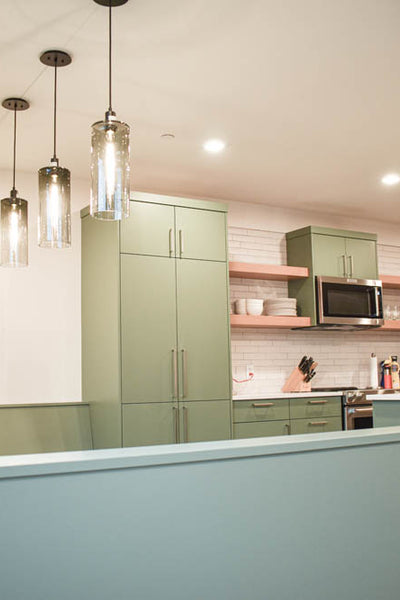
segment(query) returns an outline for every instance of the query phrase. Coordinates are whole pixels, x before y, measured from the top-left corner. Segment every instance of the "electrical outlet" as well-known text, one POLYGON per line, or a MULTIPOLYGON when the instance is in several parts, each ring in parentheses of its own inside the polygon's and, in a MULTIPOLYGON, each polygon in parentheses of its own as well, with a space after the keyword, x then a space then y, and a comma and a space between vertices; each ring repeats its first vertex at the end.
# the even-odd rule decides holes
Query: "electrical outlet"
POLYGON ((247 365, 246 368, 246 379, 250 379, 254 377, 255 374, 254 369, 254 365, 247 365))

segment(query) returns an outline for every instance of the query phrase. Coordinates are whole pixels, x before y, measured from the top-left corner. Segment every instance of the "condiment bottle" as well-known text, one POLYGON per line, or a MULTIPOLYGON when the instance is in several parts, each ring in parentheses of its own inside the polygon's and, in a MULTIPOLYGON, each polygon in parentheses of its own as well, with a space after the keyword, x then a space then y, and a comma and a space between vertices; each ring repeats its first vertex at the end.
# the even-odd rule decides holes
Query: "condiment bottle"
POLYGON ((391 358, 391 368, 392 388, 395 389, 399 389, 400 387, 399 365, 397 361, 397 355, 392 355, 391 358))
POLYGON ((384 375, 384 389, 392 389, 392 384, 391 367, 391 363, 390 359, 386 359, 388 360, 385 360, 383 369, 384 375))

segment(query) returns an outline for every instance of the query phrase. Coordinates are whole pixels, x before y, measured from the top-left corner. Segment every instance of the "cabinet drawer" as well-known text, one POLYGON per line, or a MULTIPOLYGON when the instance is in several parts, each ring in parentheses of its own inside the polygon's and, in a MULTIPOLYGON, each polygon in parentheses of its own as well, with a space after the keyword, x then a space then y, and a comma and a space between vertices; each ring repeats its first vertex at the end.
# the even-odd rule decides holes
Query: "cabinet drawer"
POLYGON ((233 423, 244 423, 258 421, 264 421, 288 419, 289 417, 289 401, 284 399, 269 399, 265 400, 256 400, 244 401, 238 400, 233 402, 233 423))
POLYGON ((341 396, 337 397, 312 397, 296 398, 290 399, 290 418, 294 419, 324 416, 341 416, 341 396))
POLYGON ((233 438, 236 439, 259 437, 261 437, 288 435, 290 429, 289 420, 281 421, 278 420, 274 421, 270 421, 247 423, 239 423, 233 425, 233 438))
POLYGON ((310 418, 304 419, 294 419, 290 421, 290 430, 291 434, 301 434, 334 431, 338 431, 342 430, 342 421, 341 417, 335 417, 310 418))

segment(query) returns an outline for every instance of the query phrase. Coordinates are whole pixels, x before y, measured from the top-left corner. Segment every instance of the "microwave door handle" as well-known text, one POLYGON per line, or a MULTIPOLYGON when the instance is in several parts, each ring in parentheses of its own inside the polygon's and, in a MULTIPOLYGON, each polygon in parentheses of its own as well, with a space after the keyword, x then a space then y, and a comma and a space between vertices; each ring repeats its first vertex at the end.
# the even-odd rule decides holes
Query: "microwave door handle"
POLYGON ((379 291, 378 287, 375 286, 374 291, 375 289, 375 308, 376 318, 381 318, 382 316, 380 309, 380 298, 379 291))

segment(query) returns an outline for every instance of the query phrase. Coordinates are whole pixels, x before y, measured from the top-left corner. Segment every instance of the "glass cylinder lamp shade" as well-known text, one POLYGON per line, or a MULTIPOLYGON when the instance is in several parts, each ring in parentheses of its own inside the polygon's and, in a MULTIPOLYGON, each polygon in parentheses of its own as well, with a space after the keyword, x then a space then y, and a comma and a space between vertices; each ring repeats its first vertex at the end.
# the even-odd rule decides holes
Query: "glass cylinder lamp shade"
POLYGON ((70 193, 70 171, 55 164, 43 168, 38 171, 39 179, 39 200, 40 206, 39 229, 39 246, 50 248, 67 248, 71 246, 71 216, 70 193))
POLYGON ((90 213, 92 217, 104 220, 120 220, 129 216, 130 182, 130 147, 129 136, 130 130, 129 125, 114 119, 107 120, 92 124, 91 165, 91 188, 90 213))
POLYGON ((1 266, 14 268, 17 267, 26 267, 28 264, 28 202, 13 195, 12 197, 1 200, 1 266))

